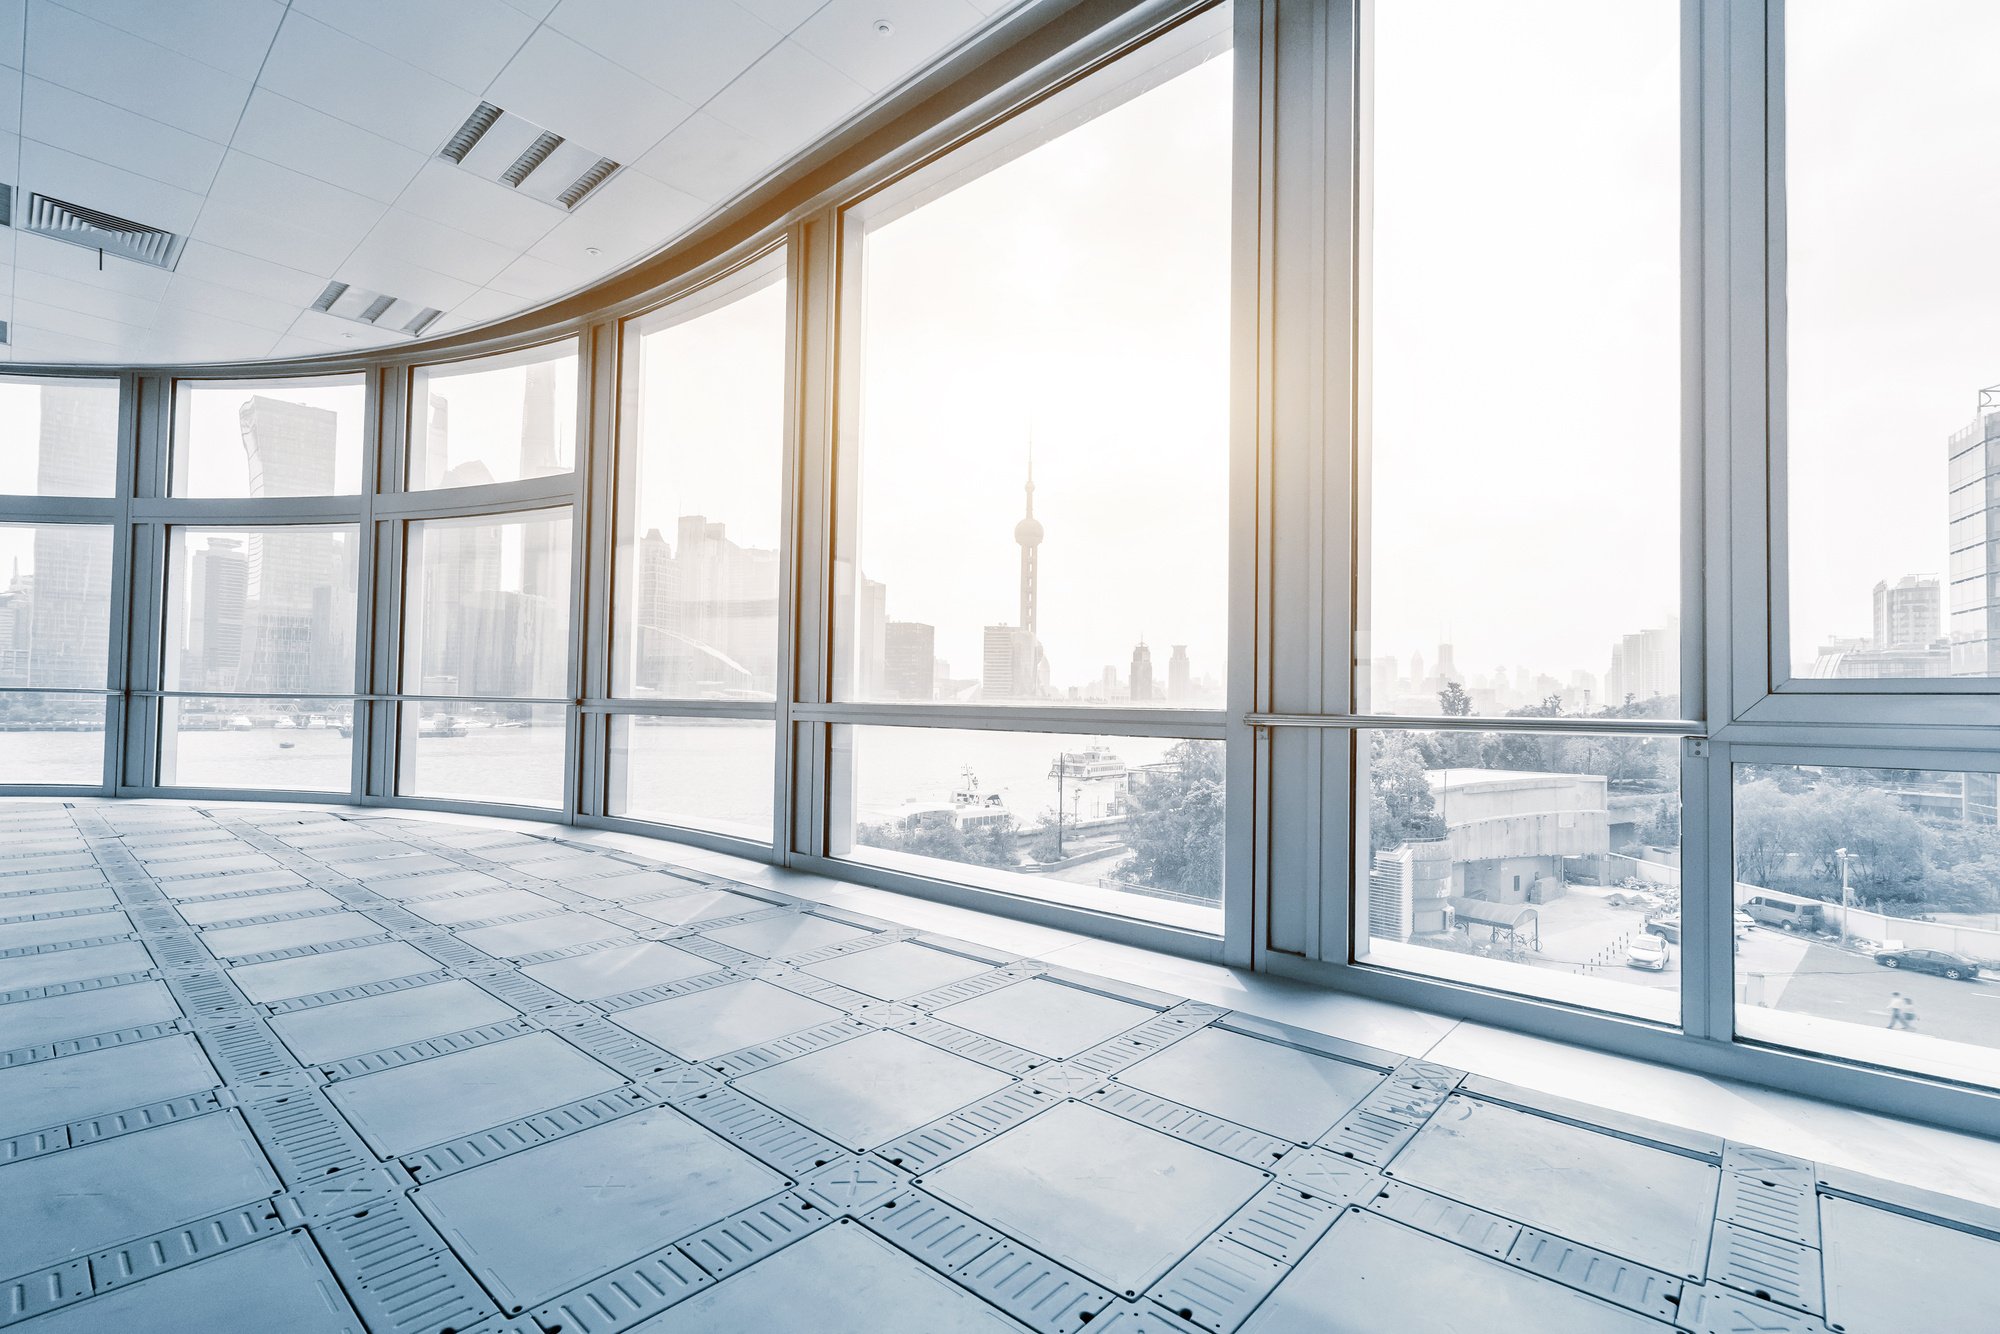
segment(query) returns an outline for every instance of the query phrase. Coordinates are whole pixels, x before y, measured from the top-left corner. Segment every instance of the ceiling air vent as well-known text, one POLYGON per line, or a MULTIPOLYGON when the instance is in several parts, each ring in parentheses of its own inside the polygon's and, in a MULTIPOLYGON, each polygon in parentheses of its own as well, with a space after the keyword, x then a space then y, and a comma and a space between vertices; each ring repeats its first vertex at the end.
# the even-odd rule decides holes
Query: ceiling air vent
POLYGON ((162 269, 173 270, 185 239, 177 234, 37 193, 30 193, 20 229, 162 269))
POLYGON ((312 309, 357 323, 414 337, 422 334, 443 313, 439 308, 419 307, 413 302, 333 280, 312 304, 312 309))
POLYGON ((12 206, 13 188, 10 184, 0 183, 0 226, 10 226, 12 222, 12 206))
POLYGON ((475 174, 554 207, 570 211, 620 169, 620 163, 519 116, 482 102, 439 152, 439 156, 475 174))
POLYGON ((11 340, 8 323, 4 320, 0 320, 0 345, 9 345, 11 340))

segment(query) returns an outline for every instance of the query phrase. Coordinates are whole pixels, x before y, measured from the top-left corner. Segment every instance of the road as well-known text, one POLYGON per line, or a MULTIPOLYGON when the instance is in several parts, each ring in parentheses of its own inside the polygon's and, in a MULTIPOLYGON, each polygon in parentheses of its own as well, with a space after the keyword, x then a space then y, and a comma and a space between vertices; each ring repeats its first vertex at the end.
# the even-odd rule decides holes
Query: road
MULTIPOLYGON (((1939 1038, 1988 1047, 2000 1045, 2000 984, 1986 978, 1974 982, 1952 981, 1933 975, 1883 968, 1870 957, 1817 943, 1806 943, 1791 977, 1773 1001, 1767 994, 1765 1003, 1777 1009, 1870 1026, 1887 1028, 1889 992, 1899 990, 1916 1002, 1915 1031, 1939 1038)), ((1775 988, 1781 979, 1773 976, 1768 983, 1775 988)))

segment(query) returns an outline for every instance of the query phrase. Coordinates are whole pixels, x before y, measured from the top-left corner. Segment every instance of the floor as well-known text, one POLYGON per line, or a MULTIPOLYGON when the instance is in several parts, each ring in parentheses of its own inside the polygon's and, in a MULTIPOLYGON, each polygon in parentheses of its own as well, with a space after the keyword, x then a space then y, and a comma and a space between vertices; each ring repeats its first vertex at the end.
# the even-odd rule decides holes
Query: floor
POLYGON ((454 817, 172 803, 24 802, 0 805, 0 1324, 11 1331, 396 1331, 400 1334, 721 1331, 1263 1331, 1878 1331, 1989 1327, 2000 1299, 2000 1152, 1993 1144, 668 844, 454 817))

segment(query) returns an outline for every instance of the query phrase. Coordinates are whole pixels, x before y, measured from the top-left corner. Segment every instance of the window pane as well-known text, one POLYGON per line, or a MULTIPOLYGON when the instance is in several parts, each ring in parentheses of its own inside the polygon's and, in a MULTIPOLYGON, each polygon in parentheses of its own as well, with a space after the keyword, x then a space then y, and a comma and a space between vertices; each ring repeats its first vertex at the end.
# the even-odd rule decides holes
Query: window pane
POLYGON ((1357 962, 1677 1024, 1682 946, 1680 923, 1680 781, 1677 739, 1633 736, 1381 730, 1357 734, 1361 802, 1357 802, 1358 884, 1366 887, 1359 908, 1357 962))
POLYGON ((401 704, 400 795, 551 808, 562 807, 566 748, 566 710, 564 706, 485 703, 448 704, 430 701, 401 704))
POLYGON ((522 516, 424 520, 410 524, 408 547, 409 564, 403 675, 404 691, 416 694, 561 698, 568 693, 571 519, 567 509, 538 511, 522 516))
POLYGON ((0 377, 0 494, 101 497, 114 495, 120 386, 116 380, 90 379, 0 377))
POLYGON ((363 424, 367 407, 364 377, 357 375, 288 381, 178 382, 175 386, 175 420, 170 493, 178 496, 226 498, 357 494, 361 489, 363 424))
POLYGON ((919 874, 1220 934, 1225 835, 1223 744, 1215 741, 843 725, 835 729, 831 801, 836 855, 919 874))
MULTIPOLYGON (((104 781, 104 760, 106 699, 100 695, 0 690, 0 784, 56 785, 101 785, 104 781)), ((0 611, 0 625, 4 625, 4 611, 0 611)))
POLYGON ((548 347, 452 365, 417 368, 413 376, 408 487, 413 490, 507 482, 568 472, 574 468, 579 364, 576 341, 568 340, 548 347))
POLYGON ((763 720, 670 718, 639 715, 612 718, 609 814, 720 832, 768 843, 772 837, 775 723, 763 720))
POLYGON ((1220 706, 1226 672, 1229 320, 1232 101, 1227 7, 1212 11, 849 214, 848 288, 862 297, 845 335, 854 372, 843 428, 836 691, 840 698, 1220 706))
POLYGON ((167 689, 259 693, 350 692, 354 689, 358 531, 354 525, 269 527, 245 530, 174 528, 170 536, 165 673, 167 689))
POLYGON ((1355 697, 1364 713, 1506 713, 1558 703, 1571 716, 1632 706, 1648 714, 1678 717, 1681 477, 1680 5, 1670 0, 1523 0, 1404 0, 1373 5, 1372 137, 1365 145, 1362 537, 1355 697))
POLYGON ((346 793, 352 787, 353 703, 346 699, 318 698, 267 699, 173 697, 162 700, 160 783, 164 786, 346 793))
POLYGON ((2000 1087, 2000 1033, 1987 983, 2000 971, 2000 781, 1991 773, 1740 764, 1735 775, 1737 1029, 1739 1036, 2000 1087))
POLYGON ((102 688, 106 683, 113 533, 111 526, 95 524, 0 524, 0 686, 34 686, 68 688, 102 688))
POLYGON ((1987 167, 2000 158, 2000 96, 1984 56, 2000 38, 2000 8, 1971 2, 1884 6, 1865 0, 1816 0, 1787 7, 1785 18, 1785 447, 1787 456, 1790 667, 1798 677, 1824 679, 2000 676, 2000 419, 1988 388, 2000 379, 1991 344, 1990 194, 1987 167))
POLYGON ((784 441, 786 303, 781 256, 751 290, 691 315, 677 307, 626 326, 627 436, 622 446, 613 690, 620 695, 737 699, 773 699, 777 677, 781 464, 784 441))

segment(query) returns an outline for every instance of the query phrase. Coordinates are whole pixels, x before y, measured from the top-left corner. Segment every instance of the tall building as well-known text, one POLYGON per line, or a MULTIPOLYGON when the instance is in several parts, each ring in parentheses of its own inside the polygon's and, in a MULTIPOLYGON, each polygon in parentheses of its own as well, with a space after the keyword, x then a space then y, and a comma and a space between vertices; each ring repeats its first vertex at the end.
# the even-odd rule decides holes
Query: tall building
MULTIPOLYGON (((91 687, 103 684, 107 671, 111 544, 107 530, 97 525, 41 524, 34 527, 32 609, 29 620, 26 680, 45 686, 91 687)), ((42 385, 37 476, 48 494, 87 493, 101 482, 92 459, 101 453, 98 442, 117 431, 118 397, 94 386, 51 383, 42 385)))
POLYGON ((1641 701, 1680 694, 1680 645, 1677 618, 1670 617, 1664 626, 1625 635, 1613 646, 1611 663, 1604 680, 1604 704, 1614 707, 1623 704, 1628 697, 1641 701))
POLYGON ((887 695, 893 699, 927 701, 933 698, 936 674, 935 627, 927 623, 888 621, 885 628, 885 652, 884 683, 887 695))
POLYGON ((1031 452, 1028 464, 1025 488, 1026 512, 1014 529, 1015 540, 1021 548, 1019 580, 1017 625, 1031 637, 1038 635, 1038 549, 1044 537, 1044 527, 1034 516, 1033 503, 1034 489, 1031 452))
POLYGON ((880 699, 885 692, 884 674, 886 651, 886 584, 863 576, 857 589, 855 683, 859 699, 880 699))
POLYGON ((1167 666, 1167 698, 1170 703, 1183 703, 1189 700, 1192 694, 1191 667, 1186 645, 1174 645, 1167 666))
MULTIPOLYGON (((342 533, 302 528, 253 533, 247 543, 241 657, 233 688, 250 691, 351 690, 356 546, 342 533)), ((256 394, 241 405, 238 416, 253 497, 326 494, 334 492, 338 415, 332 410, 256 394)))
POLYGON ((1987 411, 1984 394, 1978 417, 1948 441, 1948 566, 1950 577, 1949 675, 1985 677, 2000 675, 2000 601, 1991 591, 2000 581, 2000 544, 1991 540, 1991 534, 2000 528, 2000 409, 1987 411))
MULTIPOLYGON (((555 406, 555 364, 540 361, 528 367, 525 373, 519 467, 522 479, 554 474, 566 470, 561 462, 555 406)), ((558 576, 566 584, 569 577, 569 554, 567 537, 555 524, 529 524, 522 532, 522 593, 549 600, 568 590, 554 587, 558 576), (560 541, 563 550, 554 549, 560 541)))
POLYGON ((727 536, 726 526, 699 515, 683 515, 678 522, 672 546, 657 529, 649 530, 639 544, 633 612, 637 631, 633 686, 645 693, 684 698, 769 698, 776 685, 778 554, 774 549, 742 547, 727 536))
POLYGON ((981 697, 988 700, 1039 697, 1046 678, 1045 661, 1033 636, 1018 626, 999 624, 985 626, 983 640, 981 697))
POLYGON ((1935 576, 1905 575, 1892 584, 1885 580, 1877 583, 1873 591, 1873 648, 1880 649, 1911 647, 1928 648, 1942 636, 1942 602, 1939 581, 1935 576))
POLYGON ((241 664, 247 587, 247 563, 241 539, 212 534, 190 560, 189 614, 181 668, 183 680, 206 689, 231 690, 238 688, 238 675, 241 664))
POLYGON ((1148 702, 1154 699, 1152 658, 1149 647, 1142 641, 1133 649, 1130 672, 1130 698, 1135 703, 1148 702))

